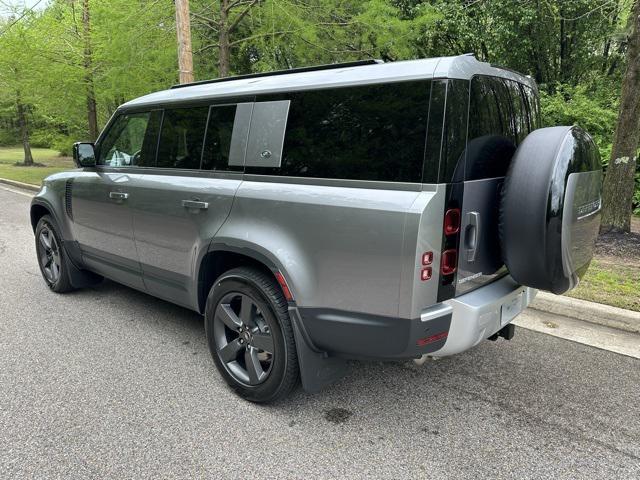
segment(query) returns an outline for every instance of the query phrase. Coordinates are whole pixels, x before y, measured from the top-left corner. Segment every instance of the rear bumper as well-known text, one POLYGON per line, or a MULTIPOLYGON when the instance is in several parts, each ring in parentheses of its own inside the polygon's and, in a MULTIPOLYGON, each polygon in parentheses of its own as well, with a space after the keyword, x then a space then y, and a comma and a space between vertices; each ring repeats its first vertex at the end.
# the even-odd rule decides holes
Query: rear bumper
POLYGON ((422 311, 421 316, 415 319, 394 318, 332 309, 293 307, 292 317, 299 326, 301 335, 309 348, 315 352, 346 358, 392 359, 415 359, 424 355, 443 356, 459 353, 472 347, 495 333, 511 321, 516 315, 509 317, 503 323, 501 313, 504 305, 509 305, 517 314, 532 301, 536 291, 518 284, 509 276, 457 298, 434 305, 422 311))
POLYGON ((443 302, 452 308, 452 318, 449 334, 446 342, 443 347, 431 354, 436 357, 452 355, 462 352, 474 346, 497 332, 512 321, 515 317, 531 303, 535 297, 537 290, 519 285, 509 275, 465 295, 443 302))

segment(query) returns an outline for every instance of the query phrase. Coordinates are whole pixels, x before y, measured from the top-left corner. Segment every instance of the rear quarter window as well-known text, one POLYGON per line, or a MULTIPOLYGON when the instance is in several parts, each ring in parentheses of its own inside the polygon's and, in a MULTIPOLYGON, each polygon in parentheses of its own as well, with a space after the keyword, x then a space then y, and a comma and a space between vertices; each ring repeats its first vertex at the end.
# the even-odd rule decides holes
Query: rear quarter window
POLYGON ((291 102, 283 149, 281 168, 259 172, 288 176, 421 183, 425 144, 430 82, 421 81, 294 93, 289 96, 291 102))

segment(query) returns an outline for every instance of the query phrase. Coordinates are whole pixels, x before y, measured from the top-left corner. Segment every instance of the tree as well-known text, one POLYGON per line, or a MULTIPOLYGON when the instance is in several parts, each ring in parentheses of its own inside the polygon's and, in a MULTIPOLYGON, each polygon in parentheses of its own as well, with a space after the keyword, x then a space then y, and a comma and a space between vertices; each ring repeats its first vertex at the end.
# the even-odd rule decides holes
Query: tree
POLYGON ((82 0, 83 45, 84 44, 83 60, 87 109, 87 115, 89 138, 93 141, 97 140, 98 132, 97 108, 94 81, 91 34, 90 12, 89 5, 89 0, 82 0))
POLYGON ((30 166, 34 164, 30 143, 29 112, 29 106, 25 98, 34 86, 32 75, 32 40, 29 25, 32 17, 26 12, 5 26, 0 37, 0 89, 5 90, 14 105, 19 135, 24 152, 23 165, 30 166))
POLYGON ((630 224, 632 200, 634 192, 634 177, 636 169, 638 148, 640 139, 640 0, 635 0, 629 20, 631 30, 629 37, 626 57, 627 65, 622 84, 619 112, 614 138, 611 157, 604 181, 603 194, 603 202, 602 231, 630 231, 630 224))

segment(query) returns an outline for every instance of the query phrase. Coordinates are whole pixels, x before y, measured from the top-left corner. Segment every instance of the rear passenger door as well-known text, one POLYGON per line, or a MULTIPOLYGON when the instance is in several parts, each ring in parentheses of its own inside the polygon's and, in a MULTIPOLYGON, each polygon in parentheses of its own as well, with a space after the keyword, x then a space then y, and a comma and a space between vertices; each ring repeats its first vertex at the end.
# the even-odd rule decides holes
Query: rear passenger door
POLYGON ((461 215, 461 232, 456 295, 464 293, 489 282, 507 272, 502 260, 498 227, 500 196, 505 175, 517 146, 532 129, 532 115, 521 85, 514 81, 493 77, 476 76, 471 80, 470 91, 468 130, 464 178, 464 196, 461 215))
POLYGON ((249 102, 231 102, 222 104, 194 106, 164 109, 158 144, 157 158, 154 164, 137 171, 130 179, 130 206, 132 210, 135 242, 142 269, 144 283, 149 292, 160 297, 191 308, 197 307, 197 268, 209 245, 211 239, 229 214, 235 193, 241 182, 248 132, 253 104, 249 102))

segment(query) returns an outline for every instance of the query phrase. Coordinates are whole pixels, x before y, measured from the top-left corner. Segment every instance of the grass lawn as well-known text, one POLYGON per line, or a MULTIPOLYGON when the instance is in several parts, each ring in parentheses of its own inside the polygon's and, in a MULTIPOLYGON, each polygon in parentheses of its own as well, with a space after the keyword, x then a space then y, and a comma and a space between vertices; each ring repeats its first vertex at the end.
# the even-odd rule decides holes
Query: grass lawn
POLYGON ((0 147, 0 178, 4 178, 36 185, 40 185, 43 179, 51 174, 75 168, 72 159, 68 157, 61 157, 58 152, 50 149, 32 148, 32 153, 35 162, 45 166, 24 167, 15 165, 24 160, 24 153, 22 147, 19 147, 0 147))
POLYGON ((586 274, 577 288, 568 293, 568 296, 636 311, 640 311, 640 265, 625 265, 621 263, 615 264, 601 260, 596 257, 592 262, 586 274))

